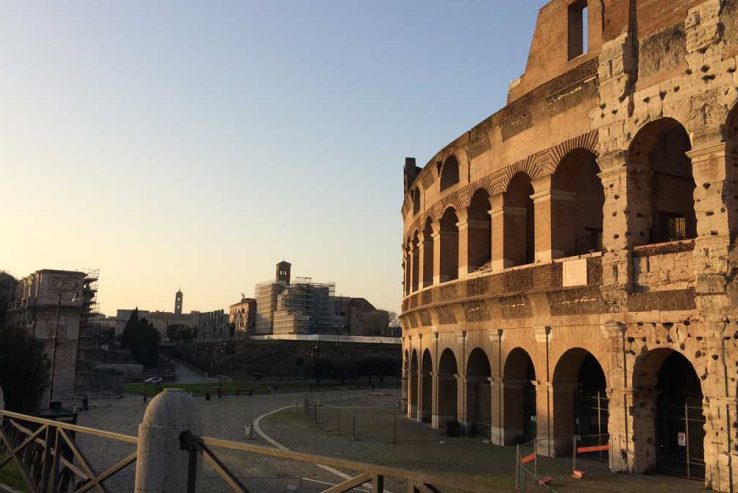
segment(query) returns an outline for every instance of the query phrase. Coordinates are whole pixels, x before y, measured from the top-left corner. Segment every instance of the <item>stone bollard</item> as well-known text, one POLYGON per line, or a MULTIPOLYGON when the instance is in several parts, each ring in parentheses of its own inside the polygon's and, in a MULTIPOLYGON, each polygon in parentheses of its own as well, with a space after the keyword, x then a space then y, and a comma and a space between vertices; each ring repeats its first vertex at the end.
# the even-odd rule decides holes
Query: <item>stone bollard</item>
MULTIPOLYGON (((178 493, 187 491, 188 465, 189 453, 180 449, 180 433, 187 430, 198 436, 202 433, 202 420, 200 411, 194 399, 187 393, 178 389, 166 389, 151 400, 144 414, 143 421, 139 426, 135 482, 135 493, 178 493)), ((202 468, 202 456, 198 460, 198 479, 202 468)))

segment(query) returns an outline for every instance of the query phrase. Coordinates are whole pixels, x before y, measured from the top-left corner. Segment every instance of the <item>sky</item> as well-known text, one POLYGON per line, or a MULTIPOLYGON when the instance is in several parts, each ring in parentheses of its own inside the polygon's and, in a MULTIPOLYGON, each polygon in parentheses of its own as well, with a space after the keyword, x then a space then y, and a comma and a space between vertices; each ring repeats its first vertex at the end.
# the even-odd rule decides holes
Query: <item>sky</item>
POLYGON ((377 307, 399 312, 402 294, 401 243, 404 157, 413 155, 421 167, 442 147, 505 105, 508 84, 523 73, 538 10, 545 0, 357 0, 125 1, 78 0, 74 2, 3 1, 0 22, 0 200, 0 268, 19 278, 41 268, 100 269, 99 300, 102 312, 113 316, 118 308, 173 310, 175 290, 183 289, 185 311, 222 309, 253 293, 255 283, 274 278, 275 264, 284 258, 292 263, 292 274, 336 283, 336 294, 366 298, 377 307))

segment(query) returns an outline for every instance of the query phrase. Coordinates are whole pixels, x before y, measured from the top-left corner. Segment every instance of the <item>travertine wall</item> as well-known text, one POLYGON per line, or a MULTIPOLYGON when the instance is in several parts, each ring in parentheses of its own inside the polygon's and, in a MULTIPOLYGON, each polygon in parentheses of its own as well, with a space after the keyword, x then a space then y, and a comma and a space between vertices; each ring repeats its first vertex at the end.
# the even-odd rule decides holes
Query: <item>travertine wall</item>
POLYGON ((405 288, 402 317, 408 414, 436 426, 457 418, 468 432, 480 434, 499 444, 511 444, 528 436, 532 415, 540 453, 568 453, 574 431, 574 396, 588 386, 579 370, 593 364, 605 375, 602 390, 609 404, 608 430, 612 470, 636 472, 664 469, 657 461, 664 438, 659 435, 658 398, 665 377, 658 377, 671 354, 683 355, 699 382, 704 422, 704 484, 720 491, 738 490, 738 405, 738 317, 735 275, 738 262, 734 239, 738 230, 738 59, 738 7, 735 0, 609 0, 589 3, 589 52, 570 60, 566 52, 567 12, 578 0, 554 0, 541 9, 525 74, 511 86, 507 106, 442 149, 423 169, 406 163, 403 252, 405 288), (596 182, 602 187, 601 232, 591 218, 571 228, 582 207, 597 209, 598 202, 575 194, 556 176, 562 162, 579 155, 575 169, 584 170, 588 155, 596 157, 596 182), (682 133, 688 138, 687 154, 668 146, 660 159, 654 153, 664 136, 682 133), (670 215, 694 222, 666 242, 656 242, 661 227, 677 228, 670 215), (578 255, 571 258, 574 230, 601 240, 601 247, 577 248, 578 255), (450 157, 459 162, 458 182, 441 190, 440 183, 450 157), (535 242, 534 261, 521 260, 521 243, 535 242), (479 215, 478 190, 488 195, 489 219, 479 215), (458 279, 449 280, 440 268, 452 261, 458 266, 458 279), (441 227, 441 218, 453 213, 457 219, 456 228, 441 227), (667 174, 678 166, 689 170, 680 182, 667 174), (512 199, 529 183, 530 196, 512 199), (536 409, 520 417, 521 402, 536 409), (479 364, 479 350, 486 354, 488 365, 479 364))

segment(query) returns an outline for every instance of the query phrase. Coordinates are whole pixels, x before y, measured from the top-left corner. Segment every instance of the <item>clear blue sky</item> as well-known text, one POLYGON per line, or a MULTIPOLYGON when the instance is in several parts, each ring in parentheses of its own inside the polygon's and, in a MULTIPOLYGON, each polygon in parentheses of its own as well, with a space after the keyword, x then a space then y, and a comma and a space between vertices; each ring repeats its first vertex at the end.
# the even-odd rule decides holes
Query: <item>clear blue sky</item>
POLYGON ((201 2, 164 1, 43 1, 4 1, 0 21, 0 194, 4 206, 0 216, 0 268, 20 277, 40 268, 101 268, 100 299, 104 313, 131 306, 172 310, 176 288, 183 287, 186 311, 226 308, 244 293, 252 295, 254 283, 273 277, 275 263, 283 258, 293 263, 293 274, 337 282, 337 294, 366 297, 377 306, 398 311, 401 299, 401 234, 402 168, 405 156, 415 156, 421 166, 444 145, 504 105, 509 82, 523 73, 537 11, 546 1, 460 0, 253 0, 201 2))

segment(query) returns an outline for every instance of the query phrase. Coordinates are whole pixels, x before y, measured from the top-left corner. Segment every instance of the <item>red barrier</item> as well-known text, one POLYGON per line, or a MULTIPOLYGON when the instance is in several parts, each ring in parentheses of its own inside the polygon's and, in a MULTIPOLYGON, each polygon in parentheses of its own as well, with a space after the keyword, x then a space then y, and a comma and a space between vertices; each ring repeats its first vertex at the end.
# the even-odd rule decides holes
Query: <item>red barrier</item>
POLYGON ((577 453, 587 453, 605 451, 609 451, 610 449, 610 445, 608 444, 609 445, 591 446, 583 447, 579 447, 576 449, 577 453))
POLYGON ((523 464, 526 464, 531 462, 535 460, 536 458, 536 454, 535 452, 525 456, 521 457, 520 461, 522 465, 523 464))

